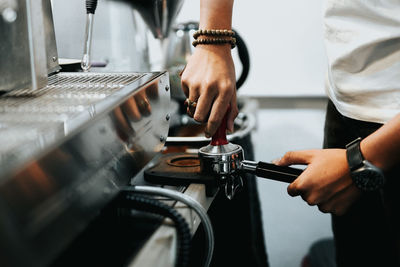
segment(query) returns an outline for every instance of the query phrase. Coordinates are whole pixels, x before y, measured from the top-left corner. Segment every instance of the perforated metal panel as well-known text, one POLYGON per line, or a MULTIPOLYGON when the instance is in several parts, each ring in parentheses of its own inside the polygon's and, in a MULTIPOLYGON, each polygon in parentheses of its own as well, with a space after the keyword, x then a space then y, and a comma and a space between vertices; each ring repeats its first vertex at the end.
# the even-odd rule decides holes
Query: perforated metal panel
POLYGON ((78 114, 89 109, 94 105, 129 84, 138 80, 147 74, 140 73, 59 73, 49 77, 48 86, 36 90, 26 89, 14 90, 6 93, 0 97, 0 139, 3 143, 0 147, 0 160, 6 153, 8 158, 13 154, 20 152, 17 147, 21 148, 21 143, 32 142, 32 141, 41 142, 44 133, 64 131, 66 122, 73 119, 78 114))

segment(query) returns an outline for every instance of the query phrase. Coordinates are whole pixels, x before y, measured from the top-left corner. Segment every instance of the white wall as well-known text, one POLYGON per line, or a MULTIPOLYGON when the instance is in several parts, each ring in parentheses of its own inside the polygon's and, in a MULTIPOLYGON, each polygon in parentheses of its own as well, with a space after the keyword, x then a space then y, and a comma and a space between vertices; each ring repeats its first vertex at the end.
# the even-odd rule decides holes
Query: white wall
MULTIPOLYGON (((324 78, 326 62, 323 40, 322 18, 323 14, 323 1, 319 0, 236 0, 234 6, 233 27, 243 36, 250 50, 251 62, 251 69, 249 77, 240 93, 247 95, 260 95, 269 96, 324 95, 324 78)), ((199 0, 186 0, 176 21, 183 22, 190 20, 199 20, 199 0)))

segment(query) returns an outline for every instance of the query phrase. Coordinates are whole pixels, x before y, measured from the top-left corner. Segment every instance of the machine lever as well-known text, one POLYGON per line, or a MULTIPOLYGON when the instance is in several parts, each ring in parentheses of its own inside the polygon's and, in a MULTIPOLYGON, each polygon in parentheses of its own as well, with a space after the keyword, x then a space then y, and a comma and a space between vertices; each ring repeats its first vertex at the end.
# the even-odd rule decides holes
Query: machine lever
POLYGON ((247 160, 243 160, 240 170, 243 172, 255 174, 256 176, 282 182, 292 183, 304 170, 291 167, 283 166, 279 166, 271 163, 261 162, 255 162, 247 160))

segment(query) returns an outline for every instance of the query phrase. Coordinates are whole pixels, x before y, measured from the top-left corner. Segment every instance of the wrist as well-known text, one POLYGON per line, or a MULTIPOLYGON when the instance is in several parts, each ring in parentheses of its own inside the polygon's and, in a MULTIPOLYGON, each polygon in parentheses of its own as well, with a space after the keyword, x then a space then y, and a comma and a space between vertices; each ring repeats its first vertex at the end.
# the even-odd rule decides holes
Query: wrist
POLYGON ((224 57, 228 56, 231 57, 231 45, 229 44, 210 44, 204 45, 200 44, 196 46, 195 51, 198 52, 202 53, 204 52, 214 54, 218 56, 222 56, 224 57))
POLYGON ((373 147, 377 146, 367 138, 366 138, 361 141, 360 145, 360 149, 362 154, 364 158, 377 167, 384 171, 388 168, 387 167, 380 154, 376 152, 380 150, 378 150, 373 147))
POLYGON ((385 176, 383 170, 379 167, 366 158, 361 149, 361 138, 357 138, 351 142, 346 145, 346 155, 351 177, 354 183, 357 187, 363 191, 375 191, 381 188, 385 183, 385 176))

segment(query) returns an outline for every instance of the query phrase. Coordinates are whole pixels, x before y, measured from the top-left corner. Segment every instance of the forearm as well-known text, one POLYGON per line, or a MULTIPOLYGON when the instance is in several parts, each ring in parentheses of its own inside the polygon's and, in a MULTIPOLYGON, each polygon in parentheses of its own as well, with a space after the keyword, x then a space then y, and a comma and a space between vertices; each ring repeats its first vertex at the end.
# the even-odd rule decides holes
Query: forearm
POLYGON ((233 0, 201 0, 200 7, 200 29, 231 29, 232 22, 232 18, 233 0))
MULTIPOLYGON (((189 100, 197 103, 193 116, 194 120, 207 123, 205 133, 207 137, 214 135, 229 107, 227 119, 227 129, 233 132, 234 124, 234 120, 238 113, 236 98, 236 82, 234 65, 231 53, 231 43, 223 44, 205 44, 197 45, 184 70, 181 77, 182 88, 189 100)), ((231 30, 232 18, 233 0, 201 0, 200 5, 200 29, 205 30, 215 29, 218 30, 231 30)), ((212 38, 212 36, 203 35, 199 38, 212 38)), ((217 38, 230 38, 232 37, 222 35, 217 38)))
POLYGON ((400 114, 392 119, 375 132, 364 139, 361 143, 361 150, 364 157, 369 161, 378 167, 379 167, 385 171, 391 168, 396 164, 400 163, 400 114))

